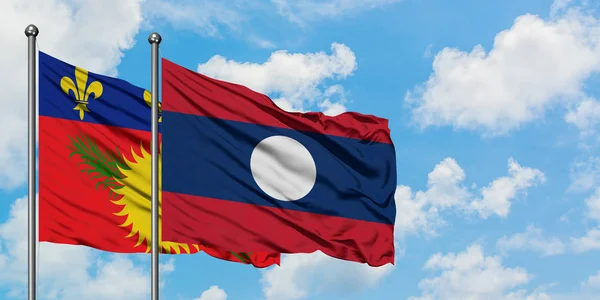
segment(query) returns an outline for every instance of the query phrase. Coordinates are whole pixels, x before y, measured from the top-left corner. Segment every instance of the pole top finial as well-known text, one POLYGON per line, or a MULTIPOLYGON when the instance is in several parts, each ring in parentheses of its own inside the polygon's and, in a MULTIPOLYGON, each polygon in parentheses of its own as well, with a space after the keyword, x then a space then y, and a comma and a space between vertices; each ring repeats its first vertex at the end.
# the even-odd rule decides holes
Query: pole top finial
POLYGON ((151 33, 148 39, 148 42, 151 44, 160 44, 162 40, 161 35, 156 32, 152 32, 154 33, 151 33))
POLYGON ((35 37, 39 34, 39 30, 38 29, 35 25, 31 24, 26 27, 24 32, 27 37, 33 36, 35 37))

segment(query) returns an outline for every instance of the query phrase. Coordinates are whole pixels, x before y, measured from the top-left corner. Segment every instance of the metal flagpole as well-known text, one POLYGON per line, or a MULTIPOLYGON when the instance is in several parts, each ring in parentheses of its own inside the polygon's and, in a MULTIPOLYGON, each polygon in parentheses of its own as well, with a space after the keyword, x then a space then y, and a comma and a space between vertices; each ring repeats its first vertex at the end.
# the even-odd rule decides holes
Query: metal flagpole
POLYGON ((36 53, 36 38, 39 32, 38 28, 32 24, 25 28, 25 34, 28 39, 28 300, 36 300, 36 250, 37 236, 36 232, 37 228, 36 211, 36 145, 36 89, 37 70, 36 53))
POLYGON ((158 86, 158 81, 159 77, 158 72, 159 57, 158 55, 159 45, 162 39, 160 35, 155 32, 150 35, 148 40, 151 45, 151 93, 152 97, 151 110, 151 132, 152 136, 151 141, 151 211, 152 215, 151 220, 152 225, 151 230, 152 235, 151 242, 151 266, 152 270, 151 275, 151 300, 159 300, 159 255, 160 251, 159 244, 159 226, 158 179, 158 97, 159 93, 158 86))

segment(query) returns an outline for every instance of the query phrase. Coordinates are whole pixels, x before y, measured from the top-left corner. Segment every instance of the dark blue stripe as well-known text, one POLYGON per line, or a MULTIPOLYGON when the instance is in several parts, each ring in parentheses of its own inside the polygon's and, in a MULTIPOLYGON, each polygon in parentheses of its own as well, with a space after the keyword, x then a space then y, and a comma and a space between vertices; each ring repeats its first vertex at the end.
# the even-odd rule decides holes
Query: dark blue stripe
POLYGON ((281 208, 382 223, 393 224, 396 212, 393 199, 396 186, 396 174, 395 153, 393 145, 333 136, 302 132, 292 130, 183 114, 165 111, 163 117, 163 172, 162 187, 165 191, 281 208), (281 135, 293 138, 305 146, 313 156, 317 170, 317 180, 311 192, 303 199, 291 202, 279 201, 265 194, 254 181, 250 169, 250 157, 255 146, 263 139, 275 135, 281 135))
POLYGON ((67 94, 63 92, 60 85, 61 79, 65 76, 70 78, 77 84, 75 76, 75 66, 66 63, 44 53, 40 51, 39 56, 39 115, 110 126, 122 127, 139 130, 150 131, 151 107, 145 103, 143 96, 145 89, 133 85, 123 80, 89 72, 87 82, 88 86, 93 80, 101 83, 103 87, 103 92, 99 98, 95 99, 91 97, 87 106, 90 111, 85 113, 84 119, 80 120, 78 111, 72 110, 76 105, 74 93, 67 94))

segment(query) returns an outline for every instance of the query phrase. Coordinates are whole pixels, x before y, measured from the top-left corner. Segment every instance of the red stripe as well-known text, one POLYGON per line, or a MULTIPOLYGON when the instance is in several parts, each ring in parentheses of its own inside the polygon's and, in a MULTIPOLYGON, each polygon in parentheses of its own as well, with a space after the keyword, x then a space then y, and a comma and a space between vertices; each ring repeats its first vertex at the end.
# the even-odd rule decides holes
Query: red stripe
POLYGON ((184 243, 198 243, 224 249, 269 252, 292 253, 310 253, 319 250, 330 256, 345 260, 367 263, 372 266, 379 266, 389 263, 394 263, 393 225, 376 223, 310 213, 259 206, 236 202, 167 192, 163 192, 163 238, 184 243))
POLYGON ((49 117, 39 116, 39 125, 39 240, 64 244, 83 245, 107 251, 125 253, 145 252, 146 244, 135 247, 137 237, 125 238, 130 232, 130 227, 120 227, 126 218, 113 215, 120 211, 120 207, 111 202, 109 189, 95 186, 101 179, 92 179, 91 176, 81 171, 87 166, 77 165, 84 161, 78 156, 70 156, 71 150, 67 148, 71 143, 70 137, 75 137, 84 132, 102 148, 114 151, 118 146, 131 159, 130 149, 131 145, 138 153, 141 140, 149 141, 150 135, 146 132, 124 129, 120 130, 120 134, 116 134, 113 128, 87 123, 77 122, 49 117))
POLYGON ((292 129, 296 130, 391 144, 390 131, 388 127, 388 120, 374 116, 350 112, 344 113, 337 116, 327 116, 319 112, 303 113, 290 113, 281 109, 265 95, 253 91, 246 87, 208 77, 180 66, 162 58, 162 74, 163 98, 162 107, 164 111, 176 112, 269 126, 292 129))

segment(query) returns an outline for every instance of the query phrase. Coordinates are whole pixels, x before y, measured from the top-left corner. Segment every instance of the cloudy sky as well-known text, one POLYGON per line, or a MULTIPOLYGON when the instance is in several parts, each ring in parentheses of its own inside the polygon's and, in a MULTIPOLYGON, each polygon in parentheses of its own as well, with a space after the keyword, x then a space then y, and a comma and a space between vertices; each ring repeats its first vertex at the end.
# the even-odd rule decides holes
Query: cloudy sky
MULTIPOLYGON (((269 95, 282 109, 298 111, 320 111, 334 115, 348 110, 388 117, 397 153, 398 178, 395 238, 397 246, 396 265, 377 268, 331 259, 319 253, 283 256, 281 266, 263 269, 217 260, 203 254, 162 257, 162 299, 184 300, 409 299, 490 299, 597 299, 600 294, 600 117, 600 5, 597 1, 541 0, 301 0, 222 1, 214 0, 1 0, 0 5, 0 103, 2 107, 0 150, 0 299, 18 299, 26 296, 26 39, 22 30, 31 22, 40 28, 38 43, 41 51, 94 72, 118 77, 149 89, 150 49, 146 38, 154 30, 162 34, 161 56, 210 76, 239 83, 269 95)), ((86 248, 42 243, 40 248, 39 285, 41 299, 149 299, 150 274, 149 255, 115 255, 86 248)))

